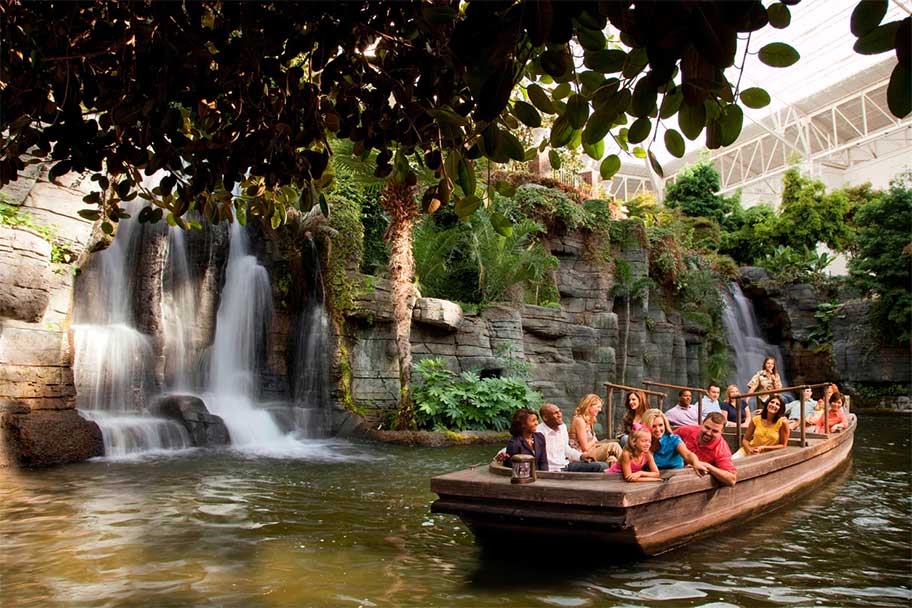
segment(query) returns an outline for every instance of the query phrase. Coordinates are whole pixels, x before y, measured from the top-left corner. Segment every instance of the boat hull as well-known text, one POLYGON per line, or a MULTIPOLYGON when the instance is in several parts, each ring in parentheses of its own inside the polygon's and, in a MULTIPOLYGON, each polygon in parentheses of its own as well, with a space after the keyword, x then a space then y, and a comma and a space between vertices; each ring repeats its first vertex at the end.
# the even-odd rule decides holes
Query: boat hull
POLYGON ((738 461, 738 483, 732 487, 723 486, 710 477, 699 478, 690 470, 665 472, 661 483, 626 483, 618 475, 547 473, 531 484, 512 485, 506 469, 495 465, 461 471, 433 478, 430 487, 440 498, 432 504, 432 512, 458 515, 482 543, 498 545, 520 539, 545 538, 555 541, 613 546, 626 554, 633 552, 655 555, 767 513, 807 493, 834 476, 850 462, 856 420, 844 433, 812 437, 809 447, 791 446, 783 450, 738 461))

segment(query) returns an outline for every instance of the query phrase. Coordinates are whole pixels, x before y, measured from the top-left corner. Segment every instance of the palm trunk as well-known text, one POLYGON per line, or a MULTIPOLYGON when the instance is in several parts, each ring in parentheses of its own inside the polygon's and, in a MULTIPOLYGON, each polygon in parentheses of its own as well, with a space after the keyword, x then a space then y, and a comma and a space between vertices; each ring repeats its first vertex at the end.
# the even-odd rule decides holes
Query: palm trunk
POLYGON ((389 215, 391 222, 384 238, 390 246, 389 269, 391 284, 392 310, 400 380, 400 396, 396 424, 396 430, 407 430, 415 428, 414 409, 410 388, 410 375, 412 359, 410 341, 411 319, 415 301, 415 295, 413 286, 414 272, 414 260, 412 248, 412 230, 419 211, 414 196, 413 187, 391 180, 385 185, 381 194, 381 204, 389 215))

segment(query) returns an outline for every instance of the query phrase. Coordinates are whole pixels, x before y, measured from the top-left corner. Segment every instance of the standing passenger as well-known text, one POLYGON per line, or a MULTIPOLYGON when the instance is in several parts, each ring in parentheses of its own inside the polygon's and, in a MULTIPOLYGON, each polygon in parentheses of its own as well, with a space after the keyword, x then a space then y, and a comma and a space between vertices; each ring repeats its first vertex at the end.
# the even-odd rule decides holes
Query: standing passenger
MULTIPOLYGON (((775 358, 771 356, 767 356, 764 360, 762 369, 755 374, 748 383, 748 393, 771 390, 777 390, 781 388, 781 381, 776 366, 775 358)), ((770 395, 757 396, 757 407, 760 408, 769 400, 770 395)))

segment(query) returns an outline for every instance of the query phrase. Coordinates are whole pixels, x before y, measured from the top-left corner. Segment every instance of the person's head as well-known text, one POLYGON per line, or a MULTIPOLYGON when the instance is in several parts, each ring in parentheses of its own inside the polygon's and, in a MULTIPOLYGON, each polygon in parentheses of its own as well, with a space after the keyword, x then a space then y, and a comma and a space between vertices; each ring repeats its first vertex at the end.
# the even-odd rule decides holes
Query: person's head
POLYGON ((591 422, 595 421, 596 417, 602 408, 602 402, 601 398, 594 394, 587 394, 580 400, 575 410, 574 415, 579 415, 591 422))
POLYGON ((549 403, 545 403, 540 408, 539 413, 541 420, 549 427, 555 430, 557 430, 563 422, 562 413, 561 409, 556 405, 549 403))
POLYGON ((716 385, 710 385, 707 390, 707 395, 710 401, 714 401, 719 399, 720 393, 720 387, 716 385))
POLYGON ((638 455, 649 450, 652 442, 652 435, 650 431, 645 428, 641 428, 632 432, 629 437, 625 449, 629 451, 631 454, 638 455))
POLYGON ((637 418, 642 419, 642 416, 648 407, 648 403, 645 394, 640 391, 632 391, 627 394, 625 402, 625 412, 624 416, 625 420, 633 421, 637 418))
POLYGON ((685 407, 690 406, 692 399, 692 391, 684 389, 679 392, 679 396, 678 403, 685 407))
POLYGON ((834 411, 839 409, 843 406, 844 402, 844 398, 842 394, 838 392, 833 392, 829 397, 829 407, 834 411))
POLYGON ((712 412, 706 416, 702 424, 698 438, 698 442, 703 445, 709 444, 722 435, 726 422, 725 416, 719 412, 712 412))
POLYGON ((764 360, 763 364, 763 368, 767 373, 774 374, 776 373, 776 362, 775 358, 771 356, 767 356, 764 360))
POLYGON ((532 433, 536 432, 538 419, 534 411, 528 408, 521 408, 515 412, 511 423, 510 432, 512 436, 522 436, 528 433, 532 433))
POLYGON ((671 431, 671 427, 664 413, 658 409, 648 409, 643 415, 642 420, 645 428, 650 430, 652 437, 656 440, 660 439, 665 433, 671 431))
POLYGON ((775 394, 770 396, 767 402, 763 406, 761 410, 761 418, 769 422, 775 422, 785 415, 785 411, 784 402, 781 396, 775 394))
POLYGON ((813 391, 811 387, 807 387, 802 390, 802 402, 806 401, 811 400, 813 391))
POLYGON ((740 395, 740 390, 738 386, 734 384, 732 384, 727 387, 726 392, 726 401, 731 402, 735 402, 740 395))

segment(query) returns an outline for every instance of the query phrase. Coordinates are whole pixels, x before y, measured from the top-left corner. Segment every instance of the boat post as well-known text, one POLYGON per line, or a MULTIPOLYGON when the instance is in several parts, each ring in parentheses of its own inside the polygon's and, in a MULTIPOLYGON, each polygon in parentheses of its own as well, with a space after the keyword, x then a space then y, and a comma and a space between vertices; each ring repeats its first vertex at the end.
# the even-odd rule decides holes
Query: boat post
POLYGON ((805 411, 805 406, 801 396, 802 393, 799 393, 800 413, 800 444, 802 448, 807 446, 806 432, 805 411))
POLYGON ((613 436, 613 389, 608 386, 607 391, 606 423, 607 439, 610 440, 613 436))

